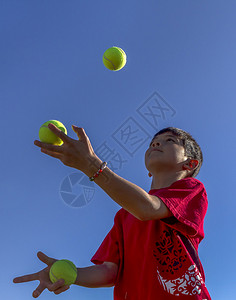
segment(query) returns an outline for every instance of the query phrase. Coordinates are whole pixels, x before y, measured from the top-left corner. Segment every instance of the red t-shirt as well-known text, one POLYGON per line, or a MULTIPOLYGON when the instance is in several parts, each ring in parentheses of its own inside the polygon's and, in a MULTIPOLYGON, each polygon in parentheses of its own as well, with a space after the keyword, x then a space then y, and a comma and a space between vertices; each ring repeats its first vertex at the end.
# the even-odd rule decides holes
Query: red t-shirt
POLYGON ((171 300, 176 299, 207 300, 211 299, 209 294, 205 285, 205 276, 203 268, 198 255, 198 245, 204 237, 203 225, 208 205, 207 195, 203 184, 198 180, 194 178, 184 178, 165 188, 149 190, 149 194, 158 196, 166 205, 170 209, 174 216, 159 220, 141 221, 122 208, 116 214, 114 220, 114 225, 107 235, 91 260, 95 264, 100 264, 106 261, 115 262, 119 267, 116 282, 114 288, 114 299, 117 300, 171 300))

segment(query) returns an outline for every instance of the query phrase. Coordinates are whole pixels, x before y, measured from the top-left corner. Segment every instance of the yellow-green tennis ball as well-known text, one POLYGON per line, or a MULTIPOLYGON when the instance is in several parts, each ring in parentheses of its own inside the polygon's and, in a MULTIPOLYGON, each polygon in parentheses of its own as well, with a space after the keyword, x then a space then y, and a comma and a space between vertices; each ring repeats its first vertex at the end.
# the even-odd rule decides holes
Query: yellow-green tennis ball
POLYGON ((121 69, 125 66, 126 62, 126 54, 121 48, 117 47, 114 46, 106 50, 103 56, 103 62, 106 67, 111 70, 116 71, 120 70, 121 69))
POLYGON ((50 120, 42 124, 42 125, 39 130, 39 138, 41 142, 47 143, 55 145, 62 145, 63 143, 63 141, 57 136, 48 128, 48 124, 51 123, 53 124, 66 134, 67 134, 67 130, 65 126, 59 121, 55 120, 50 120))
POLYGON ((55 262, 51 267, 49 272, 49 276, 52 283, 54 283, 61 279, 64 279, 64 285, 70 285, 74 283, 75 283, 77 276, 77 269, 75 265, 69 260, 63 259, 55 262))

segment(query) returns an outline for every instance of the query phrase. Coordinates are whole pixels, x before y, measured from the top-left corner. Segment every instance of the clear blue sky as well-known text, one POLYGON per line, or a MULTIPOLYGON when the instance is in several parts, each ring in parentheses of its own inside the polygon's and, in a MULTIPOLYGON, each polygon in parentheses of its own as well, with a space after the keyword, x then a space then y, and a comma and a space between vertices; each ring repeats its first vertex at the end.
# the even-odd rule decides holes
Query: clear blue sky
MULTIPOLYGON (((144 155, 151 138, 157 130, 170 126, 178 127, 187 131, 197 140, 203 150, 204 162, 197 179, 204 183, 208 196, 209 206, 205 221, 205 238, 199 246, 199 254, 205 271, 207 287, 214 300, 235 299, 235 212, 235 145, 236 44, 235 35, 236 21, 235 17, 236 1, 193 0, 131 1, 60 1, 34 1, 2 0, 0 4, 0 41, 1 158, 0 186, 1 198, 1 279, 0 299, 32 300, 32 293, 39 282, 17 284, 11 283, 14 277, 35 272, 46 266, 35 256, 39 250, 57 259, 68 258, 79 267, 91 266, 91 258, 112 226, 115 213, 121 208, 98 185, 91 186, 87 204, 69 198, 75 195, 85 197, 87 180, 80 171, 65 166, 58 160, 42 153, 33 143, 38 137, 38 130, 43 122, 53 119, 59 120, 67 126, 69 136, 77 138, 70 125, 74 124, 84 128, 97 154, 109 161, 116 173, 141 187, 148 192, 152 183, 144 163, 144 155), (105 68, 102 61, 103 51, 112 46, 120 46, 127 53, 127 64, 120 72, 114 72, 105 68), (132 128, 143 142, 122 144, 118 137, 119 129, 132 128), (67 192, 70 178, 72 186, 71 193, 67 192), (165 109, 158 109, 155 101, 165 109)), ((69 291, 58 296, 45 290, 40 299, 112 299, 113 288, 90 289, 73 285, 69 291)))

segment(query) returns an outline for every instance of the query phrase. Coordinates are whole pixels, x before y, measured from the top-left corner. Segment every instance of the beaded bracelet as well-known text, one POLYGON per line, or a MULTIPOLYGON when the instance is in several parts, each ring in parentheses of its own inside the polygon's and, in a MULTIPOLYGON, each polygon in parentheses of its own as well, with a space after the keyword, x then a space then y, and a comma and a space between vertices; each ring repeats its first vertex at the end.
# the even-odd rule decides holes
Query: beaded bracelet
POLYGON ((99 170, 91 177, 89 177, 90 181, 94 181, 95 178, 98 177, 99 174, 106 168, 107 164, 107 162, 103 162, 102 165, 101 165, 99 170))

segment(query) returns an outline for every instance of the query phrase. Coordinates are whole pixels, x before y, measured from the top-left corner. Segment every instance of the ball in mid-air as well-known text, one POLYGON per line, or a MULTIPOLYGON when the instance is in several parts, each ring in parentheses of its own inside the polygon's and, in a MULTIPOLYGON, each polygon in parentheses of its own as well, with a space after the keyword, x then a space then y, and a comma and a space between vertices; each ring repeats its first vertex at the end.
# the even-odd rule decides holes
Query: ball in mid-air
POLYGON ((48 124, 51 123, 53 124, 66 134, 67 134, 67 130, 65 126, 59 121, 55 120, 50 120, 42 124, 42 125, 39 130, 39 138, 41 142, 47 143, 55 145, 62 145, 63 143, 63 141, 57 136, 48 128, 48 124))
POLYGON ((55 262, 51 267, 49 272, 49 276, 52 283, 54 283, 61 279, 64 279, 64 285, 70 285, 74 283, 75 283, 77 276, 77 269, 75 265, 69 260, 63 259, 55 262))
POLYGON ((103 62, 106 67, 111 70, 116 71, 120 70, 121 69, 125 66, 126 62, 126 54, 121 48, 113 46, 113 47, 107 49, 104 53, 103 58, 103 62))

